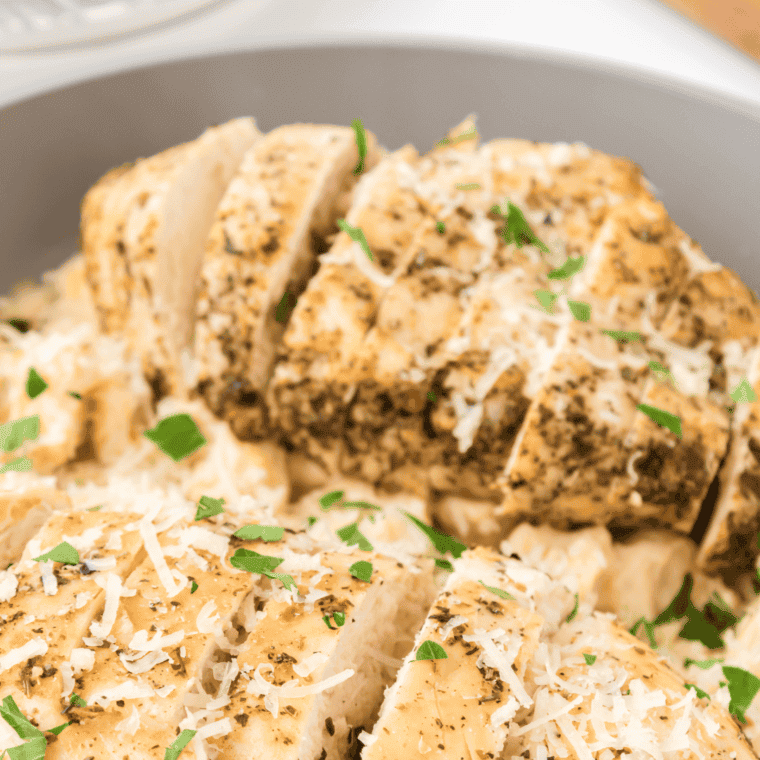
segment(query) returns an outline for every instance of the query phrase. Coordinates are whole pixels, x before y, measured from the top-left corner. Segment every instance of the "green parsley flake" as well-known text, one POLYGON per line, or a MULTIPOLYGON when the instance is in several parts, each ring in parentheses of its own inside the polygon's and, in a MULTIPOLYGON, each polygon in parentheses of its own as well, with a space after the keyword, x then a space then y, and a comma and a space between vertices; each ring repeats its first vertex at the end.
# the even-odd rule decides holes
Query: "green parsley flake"
POLYGON ((184 729, 165 752, 164 760, 178 760, 179 756, 196 734, 197 731, 189 729, 184 729))
POLYGON ((21 739, 27 739, 44 738, 44 733, 30 722, 21 712, 11 695, 4 697, 0 706, 0 716, 16 733, 21 739))
POLYGON ((403 514, 426 535, 433 545, 436 550, 441 554, 451 553, 454 558, 460 558, 467 547, 446 534, 440 533, 433 528, 427 525, 409 513, 401 511, 403 514))
POLYGON ((686 688, 695 690, 697 694, 697 697, 701 699, 705 698, 710 700, 709 694, 694 684, 690 683, 685 683, 686 688))
POLYGON ((585 659, 586 664, 590 666, 594 664, 597 660, 597 656, 585 653, 583 653, 584 661, 585 659))
POLYGON ((339 612, 334 612, 330 615, 324 615, 323 620, 329 629, 334 630, 338 628, 344 626, 346 617, 345 613, 339 612), (336 628, 333 628, 331 622, 335 622, 336 628))
POLYGON ((79 393, 71 391, 67 394, 74 398, 78 400, 82 400, 82 396, 79 393))
POLYGON ((436 395, 434 392, 430 391, 428 392, 427 393, 427 400, 428 400, 434 403, 437 399, 436 395))
POLYGON ((438 221, 436 224, 436 228, 437 230, 440 234, 444 234, 446 230, 444 221, 438 221))
POLYGON ((373 567, 371 563, 367 561, 358 561, 350 566, 349 571, 351 575, 359 580, 366 582, 370 582, 373 571, 373 567))
POLYGON ((580 256, 576 257, 568 257, 562 266, 549 272, 547 277, 552 280, 559 280, 570 279, 577 273, 583 269, 585 262, 585 256, 580 256))
POLYGON ((67 722, 61 725, 48 729, 48 733, 51 733, 55 735, 60 735, 64 729, 71 724, 67 722))
POLYGON ((760 678, 741 668, 723 665, 722 669, 727 682, 730 698, 729 711, 742 723, 747 723, 744 715, 760 688, 760 678))
POLYGON ((191 595, 195 593, 199 587, 197 583, 193 580, 191 583, 191 592, 190 590, 191 595))
POLYGON ((278 580, 282 582, 286 589, 291 590, 297 587, 291 575, 274 573, 273 571, 284 561, 282 558, 262 555, 254 551, 242 548, 237 550, 230 559, 231 566, 256 574, 260 574, 274 580, 278 580))
POLYGON ((506 223, 501 235, 507 244, 514 243, 518 249, 527 244, 533 245, 545 253, 549 253, 549 249, 544 243, 540 241, 532 230, 519 208, 507 200, 507 215, 498 210, 498 206, 492 208, 492 212, 495 208, 502 216, 506 216, 506 223))
POLYGON ((637 409, 647 415, 654 422, 660 426, 668 429, 675 434, 678 438, 682 437, 681 417, 647 404, 638 404, 637 409))
POLYGON ((287 318, 288 311, 296 305, 297 301, 296 297, 287 291, 285 291, 275 310, 275 320, 279 323, 284 323, 287 318), (292 305, 289 303, 292 295, 292 305))
POLYGON ((439 558, 435 558, 434 561, 435 567, 444 570, 448 572, 453 572, 454 568, 452 564, 449 560, 439 558))
POLYGON ((480 579, 479 583, 485 587, 489 591, 502 599, 509 600, 515 600, 515 597, 507 592, 495 587, 488 586, 480 579))
POLYGON ((575 602, 574 607, 568 615, 565 620, 566 624, 567 623, 571 622, 576 616, 578 612, 579 604, 579 596, 577 592, 575 595, 575 602))
POLYGON ((282 540, 284 533, 284 528, 277 526, 255 525, 245 525, 233 533, 234 537, 244 540, 255 540, 259 539, 268 542, 276 542, 282 540))
POLYGON ((478 183, 458 183, 454 186, 460 190, 471 190, 480 189, 481 185, 478 183))
POLYGON ((657 375, 659 380, 663 380, 668 378, 672 378, 672 375, 670 371, 666 366, 659 362, 655 361, 650 361, 648 364, 649 369, 650 369, 657 375))
POLYGON ((553 313, 554 306, 558 297, 558 295, 548 290, 540 289, 533 292, 542 309, 550 314, 553 313))
POLYGON ((632 342, 641 341, 641 332, 633 331, 609 330, 605 329, 600 331, 601 332, 619 342, 632 342))
POLYGON ((0 475, 11 471, 26 472, 32 470, 32 461, 27 457, 18 457, 8 462, 0 467, 0 475))
POLYGON ((751 385, 745 377, 740 383, 730 394, 731 398, 737 403, 750 403, 757 400, 757 396, 751 385))
POLYGON ((197 521, 217 515, 225 512, 223 505, 226 501, 222 498, 216 499, 205 495, 200 498, 194 521, 197 521))
POLYGON ((23 418, 0 425, 0 450, 7 452, 12 452, 19 448, 25 440, 34 440, 38 437, 40 428, 40 420, 39 415, 32 416, 23 418))
POLYGON ((342 231, 346 232, 353 241, 359 243, 362 249, 372 263, 373 257, 369 245, 363 232, 360 228, 348 225, 344 219, 337 220, 337 225, 342 231))
POLYGON ((88 512, 96 512, 101 510, 103 506, 104 505, 99 505, 87 509, 88 512))
POLYGON ((64 541, 46 553, 38 557, 33 559, 33 561, 52 561, 64 564, 72 565, 76 565, 80 563, 80 559, 78 551, 70 544, 64 541))
POLYGON ((689 609, 690 601, 690 596, 694 583, 692 573, 687 573, 684 577, 681 587, 669 604, 652 622, 653 627, 660 626, 675 621, 684 617, 689 609))
POLYGON ((365 501, 360 500, 358 501, 346 501, 340 506, 344 509, 364 509, 376 511, 382 511, 381 507, 365 501))
POLYGON ((30 367, 26 383, 26 393, 30 399, 34 399, 42 393, 49 387, 47 382, 41 377, 34 367, 30 367))
POLYGON ((15 328, 18 332, 23 333, 29 332, 30 327, 30 323, 26 320, 18 318, 11 318, 3 321, 15 328))
POLYGON ((579 321, 588 322, 591 315, 591 305, 585 302, 568 300, 568 306, 574 318, 579 321))
POLYGON ((473 139, 478 137, 478 133, 476 128, 473 126, 453 138, 445 137, 436 143, 436 147, 438 147, 455 144, 466 140, 473 139))
POLYGON ((339 538, 349 546, 357 545, 361 551, 373 551, 373 546, 359 530, 358 526, 358 522, 354 522, 336 531, 339 538))
POLYGON ((334 491, 323 495, 325 496, 320 497, 319 502, 323 511, 326 510, 331 506, 342 499, 344 495, 344 491, 334 491))
POLYGON ((647 620, 644 616, 641 616, 628 631, 635 636, 640 626, 643 625, 649 644, 652 649, 656 649, 658 646, 654 634, 654 626, 652 622, 647 620))
POLYGON ((357 165, 353 171, 355 175, 361 174, 364 170, 364 166, 367 150, 367 142, 365 130, 362 121, 358 118, 353 120, 351 125, 354 130, 356 138, 356 142, 359 158, 357 165))
POLYGON ((704 670, 708 669, 712 667, 716 664, 721 663, 724 661, 722 658, 714 658, 703 660, 697 660, 689 658, 684 658, 684 668, 688 668, 689 666, 694 665, 699 668, 704 670))
POLYGON ((426 639, 418 648, 415 658, 416 661, 448 659, 447 653, 441 645, 435 642, 426 639))
POLYGON ((193 419, 187 413, 181 413, 162 419, 153 430, 144 431, 143 435, 156 444, 158 448, 177 462, 192 454, 208 442, 201 433, 193 419))
POLYGON ((70 704, 76 707, 86 707, 87 705, 86 701, 80 696, 73 692, 70 698, 70 704))
POLYGON ((308 527, 312 527, 318 520, 318 518, 314 516, 309 516, 307 519, 307 523, 308 527))

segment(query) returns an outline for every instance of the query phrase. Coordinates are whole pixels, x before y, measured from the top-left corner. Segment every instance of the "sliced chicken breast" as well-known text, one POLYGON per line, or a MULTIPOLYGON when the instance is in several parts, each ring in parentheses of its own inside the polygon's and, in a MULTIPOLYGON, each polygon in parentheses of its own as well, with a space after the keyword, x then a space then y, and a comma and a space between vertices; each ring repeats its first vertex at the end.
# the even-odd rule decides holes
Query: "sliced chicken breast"
POLYGON ((261 136, 250 118, 240 118, 209 129, 196 140, 169 149, 152 157, 112 170, 89 191, 82 204, 81 234, 89 281, 103 330, 124 335, 144 364, 145 371, 159 396, 185 388, 181 354, 190 345, 197 281, 206 240, 216 209, 246 150, 261 136))

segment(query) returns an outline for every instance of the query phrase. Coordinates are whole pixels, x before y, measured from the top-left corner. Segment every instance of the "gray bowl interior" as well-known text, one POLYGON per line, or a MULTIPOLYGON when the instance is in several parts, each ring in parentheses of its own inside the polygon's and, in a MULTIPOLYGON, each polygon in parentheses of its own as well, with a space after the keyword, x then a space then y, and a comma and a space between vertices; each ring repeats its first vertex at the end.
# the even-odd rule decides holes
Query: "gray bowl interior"
POLYGON ((253 114, 263 130, 298 121, 347 124, 359 116, 389 149, 411 142, 423 151, 470 111, 478 114, 482 137, 519 137, 542 141, 582 141, 595 148, 636 160, 660 192, 659 196, 677 223, 702 244, 710 257, 738 271, 753 289, 760 287, 760 270, 757 266, 757 222, 760 217, 760 114, 745 106, 712 98, 661 82, 641 81, 630 73, 603 71, 568 61, 505 53, 396 47, 335 47, 237 53, 154 66, 82 83, 19 103, 0 112, 0 294, 22 279, 32 279, 69 256, 77 247, 79 202, 89 186, 111 167, 197 136, 206 126, 237 116, 253 114))

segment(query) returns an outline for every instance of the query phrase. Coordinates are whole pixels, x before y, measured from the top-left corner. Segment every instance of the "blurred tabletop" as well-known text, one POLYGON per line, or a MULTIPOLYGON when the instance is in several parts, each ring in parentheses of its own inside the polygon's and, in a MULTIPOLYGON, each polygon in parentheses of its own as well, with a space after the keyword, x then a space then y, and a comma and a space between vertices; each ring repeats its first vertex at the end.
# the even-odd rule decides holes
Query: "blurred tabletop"
POLYGON ((644 79, 665 79, 740 98, 755 108, 760 107, 760 64, 658 0, 221 0, 177 22, 87 46, 75 46, 47 52, 0 53, 0 107, 72 83, 111 73, 167 61, 231 51, 314 44, 371 43, 472 46, 490 50, 508 49, 528 53, 537 51, 549 57, 569 55, 583 62, 611 69, 628 68, 644 79))

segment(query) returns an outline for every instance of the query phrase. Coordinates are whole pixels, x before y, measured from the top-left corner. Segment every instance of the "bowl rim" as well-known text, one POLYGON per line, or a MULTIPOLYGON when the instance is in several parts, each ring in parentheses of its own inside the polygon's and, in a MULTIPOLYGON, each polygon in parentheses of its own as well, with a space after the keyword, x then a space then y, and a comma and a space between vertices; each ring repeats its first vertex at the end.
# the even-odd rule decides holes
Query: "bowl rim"
MULTIPOLYGON (((162 52, 158 45, 153 53, 139 61, 124 62, 117 56, 103 60, 97 68, 62 82, 48 83, 36 82, 29 85, 26 92, 11 96, 5 103, 0 95, 0 112, 31 100, 94 81, 172 65, 242 54, 289 50, 300 53, 327 49, 359 52, 370 49, 379 50, 383 48, 464 53, 527 60, 625 80, 712 105, 753 120, 760 128, 760 104, 735 94, 722 92, 709 86, 685 80, 673 74, 635 64, 595 56, 587 53, 513 41, 485 40, 449 35, 436 36, 383 32, 365 32, 349 36, 342 33, 326 35, 318 40, 303 35, 261 40, 251 44, 212 43, 203 50, 162 52)), ((51 56, 65 51, 50 51, 51 56)), ((760 93, 760 75, 757 86, 760 93)))

